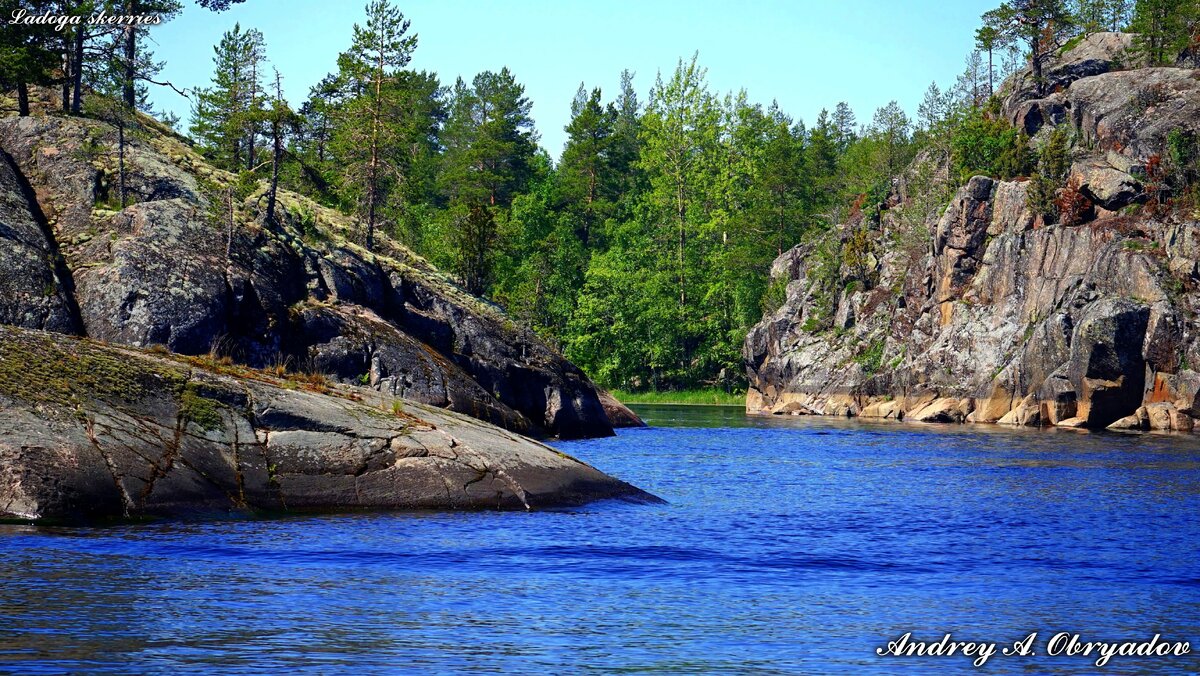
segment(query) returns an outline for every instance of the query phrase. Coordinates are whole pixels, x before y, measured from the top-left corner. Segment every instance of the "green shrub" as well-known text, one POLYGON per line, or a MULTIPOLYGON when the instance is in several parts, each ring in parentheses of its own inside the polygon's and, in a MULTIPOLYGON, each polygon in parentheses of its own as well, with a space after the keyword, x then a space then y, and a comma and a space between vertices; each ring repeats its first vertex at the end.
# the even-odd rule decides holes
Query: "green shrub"
POLYGON ((1177 195, 1190 202, 1195 202, 1195 192, 1200 186, 1200 145, 1194 132, 1174 129, 1167 135, 1167 170, 1171 185, 1177 195))
POLYGON ((783 305, 786 300, 788 280, 784 278, 771 280, 763 296, 762 307, 764 314, 768 315, 773 314, 783 305))
POLYGON ((865 374, 871 375, 879 371, 882 365, 885 346, 885 340, 879 339, 870 344, 864 351, 853 358, 855 362, 861 365, 865 374))
POLYGON ((1028 146, 1029 138, 1006 121, 982 109, 973 109, 961 118, 950 140, 951 157, 954 173, 961 182, 967 181, 973 175, 984 175, 1004 180, 1029 173, 1033 161, 1028 146))
POLYGON ((1049 219, 1056 217, 1058 213, 1056 202, 1056 191, 1063 185, 1069 170, 1068 139, 1065 126, 1056 127, 1038 153, 1038 170, 1031 177, 1027 193, 1027 204, 1032 211, 1049 219))

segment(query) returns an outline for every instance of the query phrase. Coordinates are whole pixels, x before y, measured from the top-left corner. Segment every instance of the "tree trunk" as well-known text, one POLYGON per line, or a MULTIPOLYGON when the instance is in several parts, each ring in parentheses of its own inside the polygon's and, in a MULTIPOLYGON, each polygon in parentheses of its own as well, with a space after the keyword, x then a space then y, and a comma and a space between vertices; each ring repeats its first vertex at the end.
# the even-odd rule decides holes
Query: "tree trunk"
POLYGON ((1035 91, 1040 97, 1043 93, 1043 85, 1042 54, 1039 50, 1039 40, 1036 38, 1030 40, 1030 46, 1031 64, 1034 80, 1034 85, 1035 91))
POLYGON ((235 213, 232 187, 226 189, 225 198, 225 202, 227 217, 227 237, 225 257, 225 268, 224 275, 227 288, 231 288, 230 281, 232 269, 232 241, 235 225, 235 213))
POLYGON ((118 134, 118 149, 119 171, 119 191, 122 210, 127 206, 125 154, 125 122, 123 118, 117 122, 118 134))
POLYGON ((283 153, 284 122, 281 117, 285 109, 282 96, 280 72, 276 68, 275 73, 275 99, 272 109, 271 124, 273 148, 272 176, 267 208, 267 222, 274 223, 280 167, 283 153))
POLYGON ((590 233, 593 226, 596 194, 597 188, 597 170, 592 166, 589 170, 589 185, 587 201, 587 208, 585 212, 584 225, 581 241, 585 248, 589 245, 590 233))
MULTIPOLYGON (((124 58, 123 101, 132 111, 136 105, 136 89, 135 84, 136 70, 135 66, 136 56, 136 30, 133 26, 129 26, 125 29, 124 44, 124 58)), ((133 15, 133 4, 132 0, 129 4, 129 13, 133 15)))
POLYGON ((994 76, 993 53, 993 49, 989 46, 988 53, 989 58, 988 85, 989 98, 994 94, 994 76))
POLYGON ((64 49, 62 55, 62 59, 61 66, 64 77, 61 86, 61 104, 63 113, 68 113, 70 109, 70 95, 71 51, 69 45, 64 38, 64 49))
POLYGON ((24 82, 19 82, 17 85, 18 98, 19 116, 25 117, 30 115, 28 84, 24 82))
POLYGON ((74 37, 74 67, 72 70, 72 91, 71 114, 80 116, 81 108, 82 65, 84 56, 85 30, 84 26, 75 26, 74 37))
POLYGON ((687 302, 686 289, 685 255, 684 254, 686 238, 685 230, 686 216, 686 208, 684 198, 684 187, 680 183, 677 193, 678 239, 678 256, 680 291, 680 309, 682 317, 687 302))
POLYGON ((379 138, 381 119, 381 94, 384 69, 383 52, 379 51, 377 69, 374 77, 375 91, 375 99, 371 106, 372 124, 370 155, 368 171, 368 212, 366 242, 366 249, 373 250, 374 233, 378 195, 379 138))
MULTIPOLYGON (((257 65, 254 61, 255 57, 252 53, 251 58, 251 66, 249 86, 249 97, 247 101, 247 111, 251 113, 255 110, 255 106, 257 94, 256 86, 257 84, 257 65)), ((247 170, 253 170, 255 163, 255 146, 256 136, 253 120, 247 122, 247 170)))
POLYGON ((279 180, 279 169, 281 162, 283 150, 282 137, 282 128, 279 120, 274 120, 272 124, 273 152, 272 175, 266 213, 266 220, 270 223, 275 223, 275 214, 278 184, 279 180))

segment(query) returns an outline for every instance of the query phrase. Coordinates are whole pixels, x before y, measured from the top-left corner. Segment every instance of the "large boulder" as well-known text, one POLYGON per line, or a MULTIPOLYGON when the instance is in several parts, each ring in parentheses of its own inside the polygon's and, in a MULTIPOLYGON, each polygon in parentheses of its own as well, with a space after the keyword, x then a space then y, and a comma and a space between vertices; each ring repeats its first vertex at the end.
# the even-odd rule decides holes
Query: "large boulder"
POLYGON ((1155 155, 1162 156, 1168 135, 1175 130, 1194 133, 1200 130, 1200 80, 1195 79, 1195 70, 1175 68, 1147 68, 1130 71, 1115 71, 1079 80, 1064 93, 1071 110, 1071 123, 1078 131, 1082 144, 1130 158, 1142 169, 1155 155))
POLYGON ((609 391, 600 390, 600 400, 608 418, 615 428, 623 428, 646 427, 646 423, 632 410, 613 396, 609 391))
POLYGON ((1116 211, 1137 201, 1143 195, 1143 185, 1129 173, 1111 166, 1108 162, 1092 160, 1075 163, 1072 167, 1068 183, 1097 205, 1111 211, 1116 211))
POLYGON ((78 308, 73 305, 72 279, 61 258, 40 211, 32 197, 32 190, 7 154, 0 151, 0 323, 74 334, 81 332, 78 308))
POLYGON ((254 367, 283 365, 300 371, 327 368, 345 382, 363 379, 381 391, 464 412, 522 433, 570 438, 612 435, 612 427, 596 389, 585 374, 494 305, 463 292, 452 280, 382 233, 373 252, 356 245, 357 227, 351 219, 283 190, 274 222, 264 222, 265 182, 247 196, 233 176, 210 166, 193 150, 146 118, 127 144, 125 206, 116 183, 116 130, 101 122, 79 118, 36 116, 0 118, 0 147, 13 158, 0 167, 1 216, 10 226, 0 234, 15 244, 0 254, 25 275, 0 276, 0 322, 75 333, 130 346, 160 345, 183 354, 215 353, 254 367), (341 318, 331 322, 321 307, 341 318))
POLYGON ((1011 122, 1031 136, 1045 125, 1057 125, 1065 119, 1069 109, 1060 93, 1082 79, 1097 76, 1120 68, 1129 60, 1132 35, 1118 32, 1100 32, 1087 35, 1068 50, 1051 58, 1043 67, 1042 82, 1036 81, 1030 68, 1019 71, 1002 88, 1005 109, 1011 122))
POLYGON ((233 366, 210 368, 196 360, 119 348, 54 334, 0 326, 0 519, 47 520, 377 509, 529 509, 569 505, 610 498, 652 502, 657 498, 548 447, 466 416, 389 396, 378 400, 366 390, 322 384, 319 380, 293 380, 233 366))

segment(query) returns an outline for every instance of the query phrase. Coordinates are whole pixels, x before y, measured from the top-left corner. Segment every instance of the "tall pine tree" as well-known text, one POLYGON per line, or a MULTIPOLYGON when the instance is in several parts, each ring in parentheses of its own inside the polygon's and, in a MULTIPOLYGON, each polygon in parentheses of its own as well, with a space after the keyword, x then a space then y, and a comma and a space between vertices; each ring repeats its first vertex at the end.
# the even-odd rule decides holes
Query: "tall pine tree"
POLYGON ((351 96, 342 109, 335 137, 338 158, 343 170, 343 192, 352 197, 365 230, 365 245, 373 249, 375 232, 381 209, 396 183, 402 166, 398 162, 398 129, 389 121, 400 105, 399 71, 408 65, 417 43, 417 35, 407 35, 410 23, 399 10, 386 0, 372 0, 366 7, 367 22, 365 27, 355 23, 352 47, 338 58, 341 80, 351 96))

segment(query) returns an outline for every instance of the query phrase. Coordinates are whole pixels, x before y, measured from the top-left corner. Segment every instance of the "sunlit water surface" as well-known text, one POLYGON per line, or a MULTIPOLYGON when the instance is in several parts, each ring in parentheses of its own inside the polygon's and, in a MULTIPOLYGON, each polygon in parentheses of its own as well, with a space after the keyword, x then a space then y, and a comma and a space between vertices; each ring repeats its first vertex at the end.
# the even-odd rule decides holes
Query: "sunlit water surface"
MULTIPOLYGON (((981 426, 924 426, 815 419, 746 419, 737 408, 646 406, 639 410, 657 427, 622 432, 617 438, 557 444, 559 448, 667 499, 668 505, 599 504, 563 512, 358 515, 89 528, 0 527, 0 672, 238 673, 243 672, 700 672, 919 673, 970 669, 968 658, 880 658, 874 650, 907 630, 926 640, 942 637, 1011 642, 1031 632, 1075 631, 1087 639, 1145 639, 1155 634, 1200 645, 1200 443, 1193 437, 1006 430, 981 426)), ((1093 673, 1091 658, 993 657, 986 673, 1093 673)), ((1200 662, 1195 658, 1113 658, 1105 673, 1195 672, 1200 662)))

